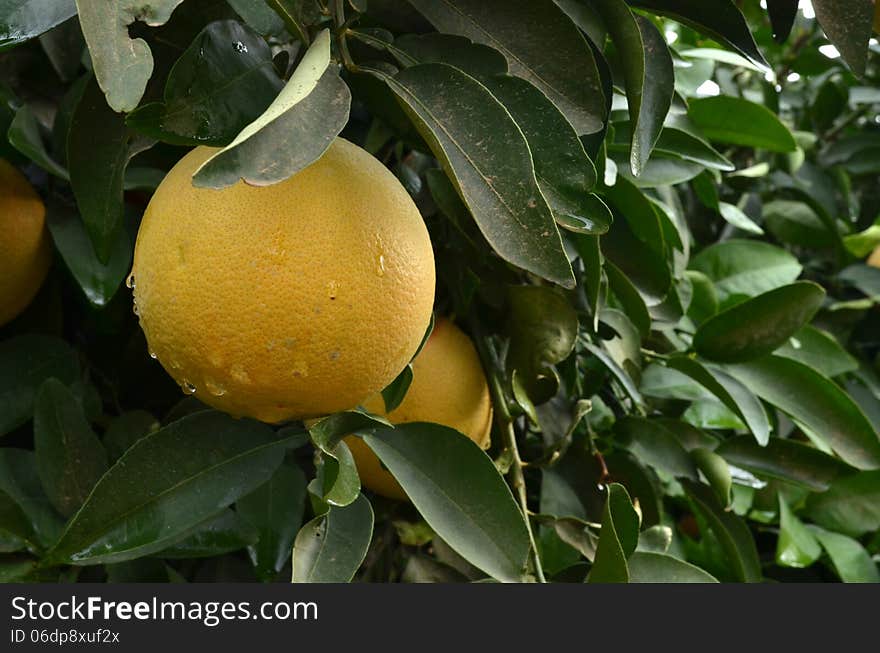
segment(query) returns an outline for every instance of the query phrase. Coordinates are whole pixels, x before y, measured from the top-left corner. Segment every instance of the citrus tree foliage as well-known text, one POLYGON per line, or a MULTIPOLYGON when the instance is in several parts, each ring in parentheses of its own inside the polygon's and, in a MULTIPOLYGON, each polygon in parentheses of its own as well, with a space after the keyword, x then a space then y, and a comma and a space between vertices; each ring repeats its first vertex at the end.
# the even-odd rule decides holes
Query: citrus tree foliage
MULTIPOLYGON (((103 3, 96 0, 0 0, 0 154, 24 170, 46 201, 55 254, 54 270, 31 307, 0 333, 0 580, 202 580, 393 581, 541 580, 571 582, 879 581, 880 537, 880 270, 863 262, 880 241, 880 71, 871 0, 814 0, 806 14, 795 0, 408 0, 201 0, 103 3), (190 146, 223 147, 193 178, 200 187, 276 183, 313 162, 339 132, 388 164, 415 199, 429 227, 438 262, 437 315, 452 315, 475 340, 492 388, 496 422, 488 455, 454 430, 430 423, 396 426, 356 409, 309 424, 266 425, 214 412, 180 391, 149 356, 125 286, 138 222, 157 183, 190 146), (361 436, 404 487, 413 502, 395 502, 363 492, 344 435, 361 436)), ((389 405, 400 401, 411 378, 407 369, 383 394, 389 405)))

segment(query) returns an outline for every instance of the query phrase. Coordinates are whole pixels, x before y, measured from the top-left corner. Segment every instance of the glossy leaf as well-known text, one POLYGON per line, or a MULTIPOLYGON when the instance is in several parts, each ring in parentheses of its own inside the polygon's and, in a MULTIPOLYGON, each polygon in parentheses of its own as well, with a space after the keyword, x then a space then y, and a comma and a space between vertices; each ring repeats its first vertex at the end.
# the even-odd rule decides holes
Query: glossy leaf
POLYGON ((724 458, 714 451, 703 448, 695 448, 690 452, 697 467, 715 493, 721 505, 728 509, 732 501, 732 479, 731 472, 724 458))
POLYGON ((825 493, 810 495, 807 504, 807 513, 813 521, 830 530, 856 537, 875 531, 880 527, 880 471, 870 471, 843 477, 834 481, 825 493))
POLYGON ((320 158, 348 121, 351 95, 347 85, 341 80, 337 67, 330 62, 330 33, 325 30, 314 41, 280 94, 260 116, 244 128, 230 144, 207 159, 193 175, 194 186, 208 188, 224 188, 242 180, 251 185, 264 186, 280 182, 290 177, 320 158))
POLYGON ((652 552, 637 551, 628 559, 629 577, 629 583, 715 583, 719 582, 713 576, 696 566, 667 554, 652 552))
POLYGON ((488 457, 473 441, 454 430, 437 424, 410 423, 398 425, 395 429, 382 429, 364 436, 365 441, 404 489, 429 526, 465 559, 498 580, 515 582, 522 579, 529 549, 529 543, 523 516, 517 508, 510 490, 488 457))
POLYGON ((867 65, 868 44, 872 31, 872 23, 875 11, 874 3, 870 0, 850 0, 844 4, 833 0, 814 0, 813 5, 817 19, 831 42, 839 49, 841 55, 856 75, 863 76, 867 65))
POLYGON ((138 105, 153 71, 154 59, 147 42, 142 39, 131 39, 128 30, 129 26, 137 20, 152 26, 162 25, 169 19, 173 11, 184 0, 119 0, 109 5, 102 0, 76 0, 80 24, 87 44, 98 83, 107 97, 107 104, 116 112, 129 112, 138 105))
POLYGON ((626 490, 622 485, 615 483, 609 485, 607 499, 603 513, 600 535, 595 557, 587 582, 592 583, 612 583, 629 582, 629 574, 627 560, 634 552, 638 543, 639 519, 626 490))
POLYGON ((785 250, 765 242, 733 239, 714 244, 699 252, 689 263, 692 268, 703 273, 713 281, 719 293, 719 299, 723 300, 730 295, 741 295, 754 296, 793 282, 797 279, 803 269, 797 259, 785 250))
POLYGON ((807 487, 813 491, 820 492, 827 490, 835 479, 852 471, 850 467, 837 459, 809 445, 789 439, 773 438, 765 445, 761 446, 748 436, 736 436, 726 440, 716 449, 717 453, 732 464, 757 474, 790 482, 807 487))
POLYGON ((835 384, 802 363, 777 356, 769 356, 755 361, 727 366, 728 371, 763 399, 790 415, 798 422, 803 424, 826 443, 847 463, 861 469, 880 469, 880 439, 873 427, 852 399, 835 384))
POLYGON ((835 570, 842 581, 852 583, 880 583, 880 572, 876 563, 862 545, 855 539, 814 526, 810 524, 808 527, 828 555, 835 570))
POLYGON ((37 470, 36 457, 33 451, 4 446, 0 451, 0 490, 20 508, 35 536, 35 543, 43 547, 47 547, 54 543, 63 527, 63 521, 52 506, 43 489, 37 470))
POLYGON ((513 264, 566 287, 574 286, 573 275, 551 212, 540 191, 528 146, 519 128, 509 114, 479 82, 447 64, 418 64, 393 76, 375 72, 388 86, 431 147, 489 243, 501 257, 513 264))
POLYGON ((693 461, 674 435, 658 422, 637 417, 625 417, 615 423, 615 432, 621 444, 631 451, 641 461, 673 476, 690 478, 694 480, 698 479, 697 468, 693 461))
POLYGON ((709 140, 727 144, 738 145, 768 150, 774 152, 793 152, 797 146, 793 136, 787 127, 770 110, 763 106, 744 99, 728 96, 717 96, 692 100, 689 105, 688 116, 709 140))
POLYGON ((0 0, 0 51, 10 48, 20 43, 39 36, 72 17, 76 14, 76 5, 74 0, 0 0))
POLYGON ((806 364, 827 377, 833 377, 857 370, 859 366, 858 361, 845 350, 832 335, 810 325, 806 325, 795 333, 787 342, 776 350, 777 355, 793 359, 806 364))
POLYGON ((119 459, 127 450, 143 437, 159 429, 161 423, 150 413, 143 410, 134 410, 122 414, 112 420, 104 433, 103 444, 107 452, 109 460, 112 463, 119 459))
POLYGON ((796 17, 798 9, 798 0, 767 0, 767 7, 775 40, 780 43, 785 42, 790 33, 796 17))
POLYGON ((218 556, 243 549, 254 544, 258 536, 257 530, 249 523, 243 519, 230 509, 226 509, 217 516, 210 519, 195 528, 191 534, 167 548, 158 553, 157 557, 168 559, 180 559, 203 558, 218 556))
POLYGON ((296 537, 292 557, 292 582, 297 583, 345 583, 351 581, 363 561, 371 540, 374 520, 372 507, 366 497, 360 495, 357 500, 345 507, 331 507, 327 513, 317 517, 303 526, 296 537))
POLYGON ((298 466, 286 463, 280 466, 268 481, 236 502, 236 511, 240 517, 253 526, 257 533, 256 541, 249 544, 248 552, 258 577, 265 581, 271 580, 281 571, 290 556, 294 539, 302 524, 306 493, 306 477, 298 466))
POLYGON ((605 114, 605 99, 593 54, 585 39, 571 21, 552 0, 514 0, 505 4, 504 11, 498 11, 492 5, 479 0, 409 0, 440 32, 457 34, 488 45, 501 52, 507 59, 512 73, 530 82, 539 89, 561 110, 579 135, 600 131, 605 114), (522 39, 522 28, 528 24, 534 32, 534 38, 522 39), (577 62, 578 75, 571 75, 571 62, 577 62), (544 43, 553 43, 553 48, 546 48, 544 43))
POLYGON ((168 76, 162 102, 154 102, 143 105, 127 116, 126 122, 128 126, 155 139, 179 145, 227 146, 245 126, 256 120, 278 94, 283 85, 274 70, 271 51, 264 39, 236 21, 218 21, 208 24, 178 60, 168 76))
POLYGON ((61 179, 69 180, 68 171, 53 158, 47 151, 42 136, 40 126, 32 110, 28 105, 24 105, 16 111, 13 119, 8 128, 7 137, 10 144, 23 155, 51 174, 61 179))
POLYGON ((719 211, 722 217, 732 226, 743 231, 759 235, 764 233, 763 229, 757 224, 737 206, 724 202, 719 202, 719 211))
POLYGON ((776 562, 783 566, 800 568, 809 566, 815 562, 821 554, 821 547, 811 531, 794 515, 781 494, 779 494, 779 502, 780 528, 776 552, 776 562))
POLYGON ((234 419, 214 411, 202 411, 187 416, 141 439, 104 475, 83 506, 70 521, 60 539, 49 554, 50 560, 75 564, 96 564, 133 559, 158 551, 186 536, 194 528, 267 480, 281 463, 286 440, 276 435, 266 426, 252 421, 234 419))
POLYGON ((38 472, 49 499, 62 515, 69 516, 79 508, 108 467, 107 454, 85 417, 81 407, 74 396, 66 386, 56 379, 49 379, 41 387, 35 399, 34 430, 34 444, 38 472))
POLYGON ((79 377, 79 366, 76 352, 65 342, 54 337, 31 334, 15 337, 0 342, 0 435, 4 435, 25 423, 32 417, 36 393, 45 380, 53 377, 67 384, 73 383, 79 377))
POLYGON ((815 283, 802 281, 772 290, 738 304, 713 316, 701 325, 694 336, 693 347, 701 355, 711 360, 726 362, 737 362, 751 360, 770 353, 782 345, 812 318, 821 305, 825 297, 825 290, 815 283))

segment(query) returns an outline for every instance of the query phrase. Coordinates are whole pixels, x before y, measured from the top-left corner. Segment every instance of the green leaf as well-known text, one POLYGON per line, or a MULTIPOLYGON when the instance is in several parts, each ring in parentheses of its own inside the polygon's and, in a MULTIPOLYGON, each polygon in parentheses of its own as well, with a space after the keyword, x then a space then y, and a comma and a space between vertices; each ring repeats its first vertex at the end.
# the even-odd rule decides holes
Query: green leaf
POLYGON ((777 42, 781 43, 785 42, 790 33, 797 15, 799 0, 767 0, 767 8, 771 23, 774 38, 777 42))
POLYGON ((664 120, 670 108, 674 90, 674 76, 672 59, 663 37, 654 25, 642 16, 636 16, 622 0, 599 0, 595 5, 609 31, 623 69, 630 119, 633 126, 631 151, 629 164, 633 175, 639 176, 646 165, 662 128, 664 120))
POLYGON ((805 326, 799 330, 784 344, 775 351, 777 355, 796 360, 805 364, 827 377, 834 377, 849 372, 856 371, 859 367, 858 361, 845 350, 831 334, 809 325, 805 326))
POLYGON ((703 448, 694 448, 690 453, 699 470, 715 493, 721 505, 726 509, 730 507, 732 500, 732 479, 730 470, 724 458, 711 450, 703 448))
POLYGON ((869 471, 836 479, 825 493, 810 495, 807 504, 807 513, 812 520, 825 528, 854 537, 859 537, 880 528, 880 471, 869 471))
POLYGON ((106 103, 104 97, 93 78, 87 84, 73 113, 67 141, 68 161, 71 185, 83 220, 99 262, 108 265, 123 228, 123 190, 125 169, 131 157, 145 147, 146 143, 131 140, 122 115, 115 113, 106 103))
POLYGON ((138 105, 153 71, 154 63, 152 54, 146 41, 142 39, 132 39, 129 34, 129 26, 137 20, 151 26, 162 25, 169 19, 173 11, 184 0, 119 0, 109 5, 101 0, 76 0, 80 24, 87 44, 98 83, 107 97, 107 103, 115 112, 129 112, 138 105))
POLYGON ((652 188, 663 186, 677 185, 691 180, 704 171, 704 165, 686 160, 677 156, 671 156, 655 150, 655 154, 642 169, 638 177, 632 175, 630 168, 626 165, 626 161, 615 153, 613 159, 618 165, 619 173, 640 188, 652 188))
POLYGON ((584 343, 584 347, 601 362, 621 385, 627 394, 633 401, 636 405, 643 406, 645 402, 641 395, 632 378, 605 350, 591 343, 584 343))
MULTIPOLYGON (((271 3, 257 0, 227 0, 227 2, 244 21, 249 26, 261 35, 268 36, 279 36, 283 34, 285 27, 285 22, 280 14, 269 7, 271 3)), ((295 31, 290 33, 298 36, 295 31)), ((299 4, 306 4, 300 0, 299 4)))
POLYGON ((309 424, 308 428, 310 437, 315 446, 325 452, 330 452, 348 435, 362 431, 371 431, 377 428, 386 427, 393 427, 389 421, 381 416, 373 414, 359 408, 354 410, 338 412, 309 424))
POLYGON ((631 281, 612 261, 605 261, 604 269, 606 273, 609 287, 621 305, 624 312, 638 330, 642 338, 648 338, 651 330, 651 317, 645 302, 635 285, 631 281))
POLYGON ((46 548, 56 541, 63 527, 63 521, 54 509, 45 494, 37 470, 36 457, 32 451, 8 447, 0 448, 0 490, 17 504, 26 517, 36 537, 36 543, 46 548))
POLYGON ((507 293, 509 311, 506 330, 510 337, 510 345, 507 357, 507 367, 511 372, 516 371, 520 381, 534 403, 543 403, 555 395, 558 389, 558 378, 552 366, 566 359, 574 348, 578 330, 578 318, 576 312, 563 294, 555 289, 541 286, 510 286, 507 293))
POLYGON ((217 516, 196 527, 192 533, 183 539, 157 553, 157 557, 169 559, 184 559, 213 557, 240 550, 253 544, 257 540, 258 534, 254 527, 230 509, 225 509, 217 516))
POLYGON ((880 575, 877 565, 862 545, 856 540, 841 534, 828 531, 813 525, 806 526, 819 542, 828 555, 835 570, 842 581, 849 583, 880 583, 880 575))
POLYGON ((629 577, 629 583, 718 583, 717 579, 703 570, 689 563, 662 553, 637 551, 628 559, 629 577))
POLYGON ((333 448, 323 451, 321 462, 318 468, 316 477, 309 485, 309 491, 327 504, 333 506, 346 506, 356 500, 361 490, 361 485, 355 461, 346 443, 338 442, 333 448))
POLYGON ((528 144, 513 119, 484 86, 469 76, 445 64, 430 63, 413 66, 392 77, 378 71, 371 71, 386 83, 428 143, 491 246, 504 259, 526 270, 567 287, 573 287, 574 278, 551 212, 542 195, 536 179, 528 144))
POLYGON ((79 366, 76 352, 63 340, 49 336, 37 335, 23 335, 0 342, 0 435, 4 435, 30 420, 33 414, 35 396, 42 383, 52 377, 56 378, 67 384, 73 383, 79 376, 79 366))
POLYGON ((74 0, 0 0, 0 52, 26 41, 39 36, 72 17, 76 14, 76 6, 74 0))
POLYGON ((785 152, 794 151, 797 146, 793 136, 789 130, 774 113, 765 107, 741 98, 720 95, 713 97, 694 99, 689 103, 688 117, 703 133, 709 140, 727 144, 758 148, 776 152, 785 152))
POLYGON ((749 528, 739 517, 723 508, 710 488, 702 484, 682 479, 681 483, 696 509, 714 533, 726 557, 735 579, 741 582, 761 582, 762 576, 760 561, 755 543, 749 528))
POLYGON ((801 423, 830 447, 847 463, 861 469, 875 469, 880 467, 880 440, 873 427, 852 399, 835 384, 802 363, 777 356, 770 356, 754 361, 727 366, 728 371, 763 399, 791 416, 797 422, 801 423))
POLYGON ((0 554, 19 551, 27 549, 32 550, 37 549, 35 533, 27 516, 14 499, 4 492, 0 490, 0 554))
POLYGON ((292 582, 297 583, 347 583, 354 577, 366 554, 371 540, 374 520, 372 507, 366 497, 360 495, 357 500, 345 507, 331 507, 327 513, 319 516, 304 525, 296 536, 292 557, 292 582))
POLYGON ((238 515, 251 524, 258 531, 256 541, 248 546, 248 552, 257 576, 264 581, 270 581, 281 571, 290 556, 294 539, 302 524, 306 493, 306 477, 297 465, 285 463, 280 466, 270 479, 237 502, 236 509, 238 515))
POLYGON ((827 249, 834 245, 834 239, 838 237, 829 233, 828 227, 815 211, 807 204, 803 202, 787 200, 775 200, 765 204, 763 208, 763 220, 769 232, 779 240, 784 243, 815 249, 827 249))
POLYGON ((629 416, 616 421, 615 432, 621 444, 632 452, 639 461, 677 477, 688 478, 698 480, 697 468, 694 462, 679 442, 677 438, 660 423, 642 418, 629 416))
POLYGON ((755 63, 761 66, 768 65, 756 44, 746 20, 731 0, 633 0, 630 5, 660 13, 692 27, 698 31, 730 46, 755 63))
POLYGON ((165 84, 163 101, 143 105, 128 115, 126 122, 128 126, 155 139, 178 145, 228 145, 243 128, 258 118, 280 92, 282 84, 274 70, 271 50, 263 38, 237 21, 215 21, 204 28, 174 65, 165 84))
POLYGON ((381 391, 386 413, 394 411, 402 402, 405 398, 413 379, 413 369, 411 364, 408 364, 393 381, 381 391))
POLYGON ((759 235, 764 233, 763 229, 757 224, 737 206, 724 202, 719 202, 719 212, 726 222, 735 227, 741 230, 759 235))
POLYGON ((690 267, 705 274, 713 281, 722 301, 731 295, 741 295, 754 296, 793 282, 797 279, 803 269, 797 259, 785 250, 770 244, 758 241, 732 239, 713 244, 700 252, 690 261, 690 267))
POLYGON ((608 486, 607 499, 603 513, 600 535, 593 564, 587 582, 592 583, 627 583, 630 578, 626 559, 632 556, 637 546, 639 527, 639 517, 634 508, 626 489, 621 484, 613 483, 608 486))
POLYGON ((406 423, 391 429, 381 429, 363 438, 404 489, 429 526, 461 556, 498 580, 516 582, 522 579, 529 550, 529 540, 523 516, 517 507, 510 490, 487 455, 470 439, 454 430, 437 424, 421 423, 406 423))
POLYGON ((161 423, 150 413, 143 410, 133 410, 122 414, 112 420, 104 434, 103 443, 111 463, 115 462, 132 446, 143 437, 159 429, 161 423))
POLYGON ((779 494, 780 526, 776 552, 776 562, 782 566, 800 568, 807 567, 813 564, 821 554, 821 548, 819 543, 812 533, 791 511, 781 493, 779 494))
POLYGON ((835 479, 852 471, 852 469, 837 459, 809 445, 788 439, 772 438, 766 445, 760 446, 749 436, 736 436, 726 440, 716 449, 716 453, 734 465, 759 475, 779 479, 797 484, 818 492, 826 491, 835 479))
POLYGON ((98 260, 92 242, 80 217, 73 209, 50 197, 47 206, 47 224, 56 247, 65 263, 87 298, 94 306, 103 307, 114 297, 131 267, 133 244, 127 230, 123 227, 117 231, 116 240, 112 247, 109 260, 105 264, 98 260))
POLYGON ((7 137, 10 144, 19 152, 43 169, 60 179, 69 180, 69 175, 67 170, 50 156, 43 141, 40 126, 35 115, 29 105, 24 105, 16 111, 13 119, 8 128, 7 137))
POLYGON ((770 425, 766 412, 754 393, 745 385, 721 370, 684 356, 674 356, 667 362, 668 366, 686 375, 704 387, 716 397, 732 412, 741 419, 760 445, 766 445, 769 439, 770 425))
POLYGON ((655 148, 658 153, 670 154, 692 162, 699 163, 708 168, 729 172, 735 169, 734 164, 716 150, 707 142, 693 133, 666 125, 661 132, 655 148))
POLYGON ((89 425, 77 400, 64 384, 56 379, 49 379, 41 387, 35 399, 34 430, 34 444, 38 472, 49 499, 62 515, 69 516, 79 508, 108 467, 107 455, 101 443, 89 425))
MULTIPOLYGON (((309 26, 318 22, 321 17, 320 8, 316 0, 266 0, 266 4, 274 10, 282 19, 289 32, 307 46, 310 42, 308 30, 309 26)), ((238 4, 242 0, 236 0, 238 4)))
POLYGON ((276 435, 267 426, 248 420, 237 420, 215 411, 201 411, 183 418, 141 439, 122 456, 102 478, 83 506, 70 521, 60 539, 48 555, 53 562, 83 565, 130 560, 156 552, 188 535, 191 530, 264 482, 281 463, 287 439, 276 435))
POLYGON ((825 297, 824 288, 812 282, 802 281, 774 289, 728 308, 709 319, 698 328, 693 340, 693 348, 701 355, 712 360, 724 362, 738 362, 750 360, 771 353, 782 345, 812 318, 821 305, 825 297))
POLYGON ((693 291, 691 302, 687 310, 687 315, 697 326, 717 313, 719 307, 718 296, 713 283, 705 274, 696 270, 686 270, 685 275, 690 282, 693 291))
POLYGON ((852 0, 842 3, 831 0, 814 0, 813 5, 817 19, 828 38, 839 50, 842 57, 857 76, 864 76, 868 57, 868 42, 871 36, 875 7, 872 0, 852 0))
POLYGON ((264 186, 280 182, 290 177, 320 158, 348 121, 351 95, 347 85, 340 79, 338 69, 330 60, 330 31, 324 30, 313 42, 282 91, 262 115, 245 127, 228 146, 214 154, 202 164, 193 176, 193 184, 198 187, 211 188, 224 188, 242 180, 251 185, 264 186))
POLYGON ((441 32, 461 35, 494 48, 504 55, 513 74, 530 82, 544 93, 563 113, 579 135, 597 132, 602 129, 605 116, 605 100, 599 74, 593 54, 586 40, 574 24, 552 0, 509 0, 502 11, 481 0, 409 0, 411 4, 441 32), (522 38, 525 25, 530 28, 530 38, 522 38), (577 66, 578 75, 571 75, 571 65, 577 66), (545 47, 552 42, 553 48, 545 47))

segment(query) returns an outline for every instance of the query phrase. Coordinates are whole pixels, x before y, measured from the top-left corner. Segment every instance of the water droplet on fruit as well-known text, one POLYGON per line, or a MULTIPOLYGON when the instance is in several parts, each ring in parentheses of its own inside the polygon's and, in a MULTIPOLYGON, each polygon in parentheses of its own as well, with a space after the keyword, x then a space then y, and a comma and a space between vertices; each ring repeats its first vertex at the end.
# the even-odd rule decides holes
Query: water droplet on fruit
POLYGON ((149 356, 154 360, 158 358, 157 354, 155 351, 151 350, 149 352, 149 356))
POLYGON ((126 282, 126 286, 130 289, 135 289, 135 278, 134 273, 132 273, 127 277, 126 282))
POLYGON ((236 51, 240 53, 244 53, 248 52, 248 50, 247 46, 243 43, 239 41, 235 42, 234 46, 236 51))
POLYGON ((383 254, 379 254, 377 261, 377 269, 376 271, 378 276, 384 276, 385 272, 385 258, 383 254))
POLYGON ((139 316, 140 315, 138 306, 136 302, 133 302, 132 307, 132 311, 135 316, 139 316))
POLYGON ((335 300, 337 296, 339 290, 340 284, 335 281, 330 281, 327 285, 328 292, 328 296, 330 300, 335 300))
POLYGON ((190 381, 184 380, 181 384, 182 389, 185 394, 190 395, 195 394, 197 388, 190 381))
POLYGON ((209 394, 216 397, 220 397, 226 394, 226 390, 223 385, 212 380, 213 379, 206 378, 204 382, 205 388, 209 394))

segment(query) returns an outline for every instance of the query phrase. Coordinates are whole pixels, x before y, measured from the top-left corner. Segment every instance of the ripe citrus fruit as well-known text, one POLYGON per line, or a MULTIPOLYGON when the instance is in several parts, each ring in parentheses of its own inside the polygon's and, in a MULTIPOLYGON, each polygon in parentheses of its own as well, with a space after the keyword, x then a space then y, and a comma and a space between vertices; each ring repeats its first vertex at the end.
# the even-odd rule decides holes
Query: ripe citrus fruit
POLYGON ((138 235, 130 284, 134 289, 135 308, 152 354, 185 390, 220 410, 269 422, 323 415, 351 408, 392 381, 414 354, 430 321, 436 276, 431 242, 417 207, 393 174, 363 149, 337 138, 320 159, 284 182, 262 188, 239 183, 221 190, 193 188, 191 175, 214 151, 200 146, 188 154, 166 175, 147 208, 138 235))
MULTIPOLYGON (((393 412, 385 413, 382 395, 375 395, 364 403, 364 407, 371 412, 385 416, 393 423, 420 422, 434 422, 454 428, 466 435, 484 449, 489 446, 493 413, 488 384, 475 348, 470 338, 449 320, 438 320, 429 340, 413 362, 413 380, 403 401, 393 412)), ((405 492, 361 438, 349 435, 345 440, 354 458, 363 485, 379 494, 391 498, 406 499, 405 492)))
POLYGON ((877 246, 870 255, 867 260, 867 265, 875 267, 880 268, 880 246, 877 246))
POLYGON ((45 224, 45 206, 40 198, 21 173, 7 161, 0 159, 0 325, 6 324, 22 312, 32 300, 42 284, 50 267, 52 255, 50 243, 45 224))

